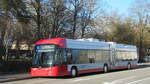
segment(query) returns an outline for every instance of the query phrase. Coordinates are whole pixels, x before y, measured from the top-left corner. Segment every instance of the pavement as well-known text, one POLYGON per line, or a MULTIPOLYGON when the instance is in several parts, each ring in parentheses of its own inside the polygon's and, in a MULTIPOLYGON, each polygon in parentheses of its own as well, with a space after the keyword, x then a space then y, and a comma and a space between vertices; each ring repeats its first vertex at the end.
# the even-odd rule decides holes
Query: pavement
POLYGON ((27 79, 32 78, 29 73, 6 73, 4 74, 0 74, 0 83, 3 82, 7 82, 19 80, 27 79))
POLYGON ((90 83, 97 84, 149 84, 150 82, 150 63, 140 63, 138 68, 130 70, 124 70, 114 71, 104 74, 105 73, 96 74, 98 73, 90 74, 84 74, 76 78, 65 78, 67 77, 57 78, 58 77, 54 78, 49 77, 45 78, 35 78, 31 77, 29 73, 25 73, 5 74, 1 75, 0 73, 0 84, 38 84, 36 83, 41 84, 41 83, 45 84, 49 84, 51 82, 53 84, 84 84, 84 83, 87 84, 92 84, 90 83))

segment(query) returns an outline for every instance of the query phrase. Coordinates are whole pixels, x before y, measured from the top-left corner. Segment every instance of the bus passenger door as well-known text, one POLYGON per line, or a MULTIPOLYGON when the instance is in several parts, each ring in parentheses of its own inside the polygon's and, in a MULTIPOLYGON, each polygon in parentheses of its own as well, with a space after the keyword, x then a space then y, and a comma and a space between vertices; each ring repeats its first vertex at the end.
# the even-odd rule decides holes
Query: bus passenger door
POLYGON ((111 69, 115 69, 116 67, 116 55, 115 48, 110 48, 110 65, 111 69))

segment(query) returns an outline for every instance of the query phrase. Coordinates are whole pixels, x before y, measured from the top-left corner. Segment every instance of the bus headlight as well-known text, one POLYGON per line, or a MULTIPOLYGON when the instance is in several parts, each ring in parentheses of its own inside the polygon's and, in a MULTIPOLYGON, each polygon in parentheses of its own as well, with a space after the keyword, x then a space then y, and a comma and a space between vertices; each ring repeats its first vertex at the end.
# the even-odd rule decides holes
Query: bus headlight
POLYGON ((37 70, 37 68, 32 68, 33 71, 37 70))

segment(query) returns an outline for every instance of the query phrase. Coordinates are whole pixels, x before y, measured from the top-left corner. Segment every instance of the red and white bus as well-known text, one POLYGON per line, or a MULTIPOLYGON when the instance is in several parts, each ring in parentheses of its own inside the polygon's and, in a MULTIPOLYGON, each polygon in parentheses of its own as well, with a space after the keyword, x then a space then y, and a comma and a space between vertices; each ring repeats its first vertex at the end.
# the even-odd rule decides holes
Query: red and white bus
POLYGON ((86 73, 103 71, 106 72, 109 70, 117 69, 121 69, 128 68, 128 69, 133 68, 137 66, 138 57, 137 54, 137 50, 136 46, 120 44, 118 44, 114 42, 103 42, 95 40, 89 39, 81 39, 75 40, 63 38, 54 38, 50 39, 46 39, 38 41, 35 44, 35 54, 31 70, 31 75, 34 76, 66 76, 70 75, 70 76, 74 77, 80 74, 86 73))

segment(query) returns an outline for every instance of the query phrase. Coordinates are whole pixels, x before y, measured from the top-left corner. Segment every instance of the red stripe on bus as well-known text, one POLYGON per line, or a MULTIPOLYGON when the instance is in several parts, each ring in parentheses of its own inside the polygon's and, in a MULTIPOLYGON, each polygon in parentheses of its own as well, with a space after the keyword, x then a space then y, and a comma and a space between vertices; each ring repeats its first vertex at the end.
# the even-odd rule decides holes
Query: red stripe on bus
POLYGON ((99 69, 92 69, 84 70, 80 70, 79 69, 78 74, 88 73, 95 72, 103 71, 103 69, 101 68, 97 68, 99 69))
MULTIPOLYGON (((124 69, 128 68, 128 66, 117 66, 116 69, 124 69)), ((131 65, 131 68, 136 68, 138 66, 136 65, 131 65)))
POLYGON ((128 67, 126 66, 117 66, 116 69, 126 69, 128 67))

